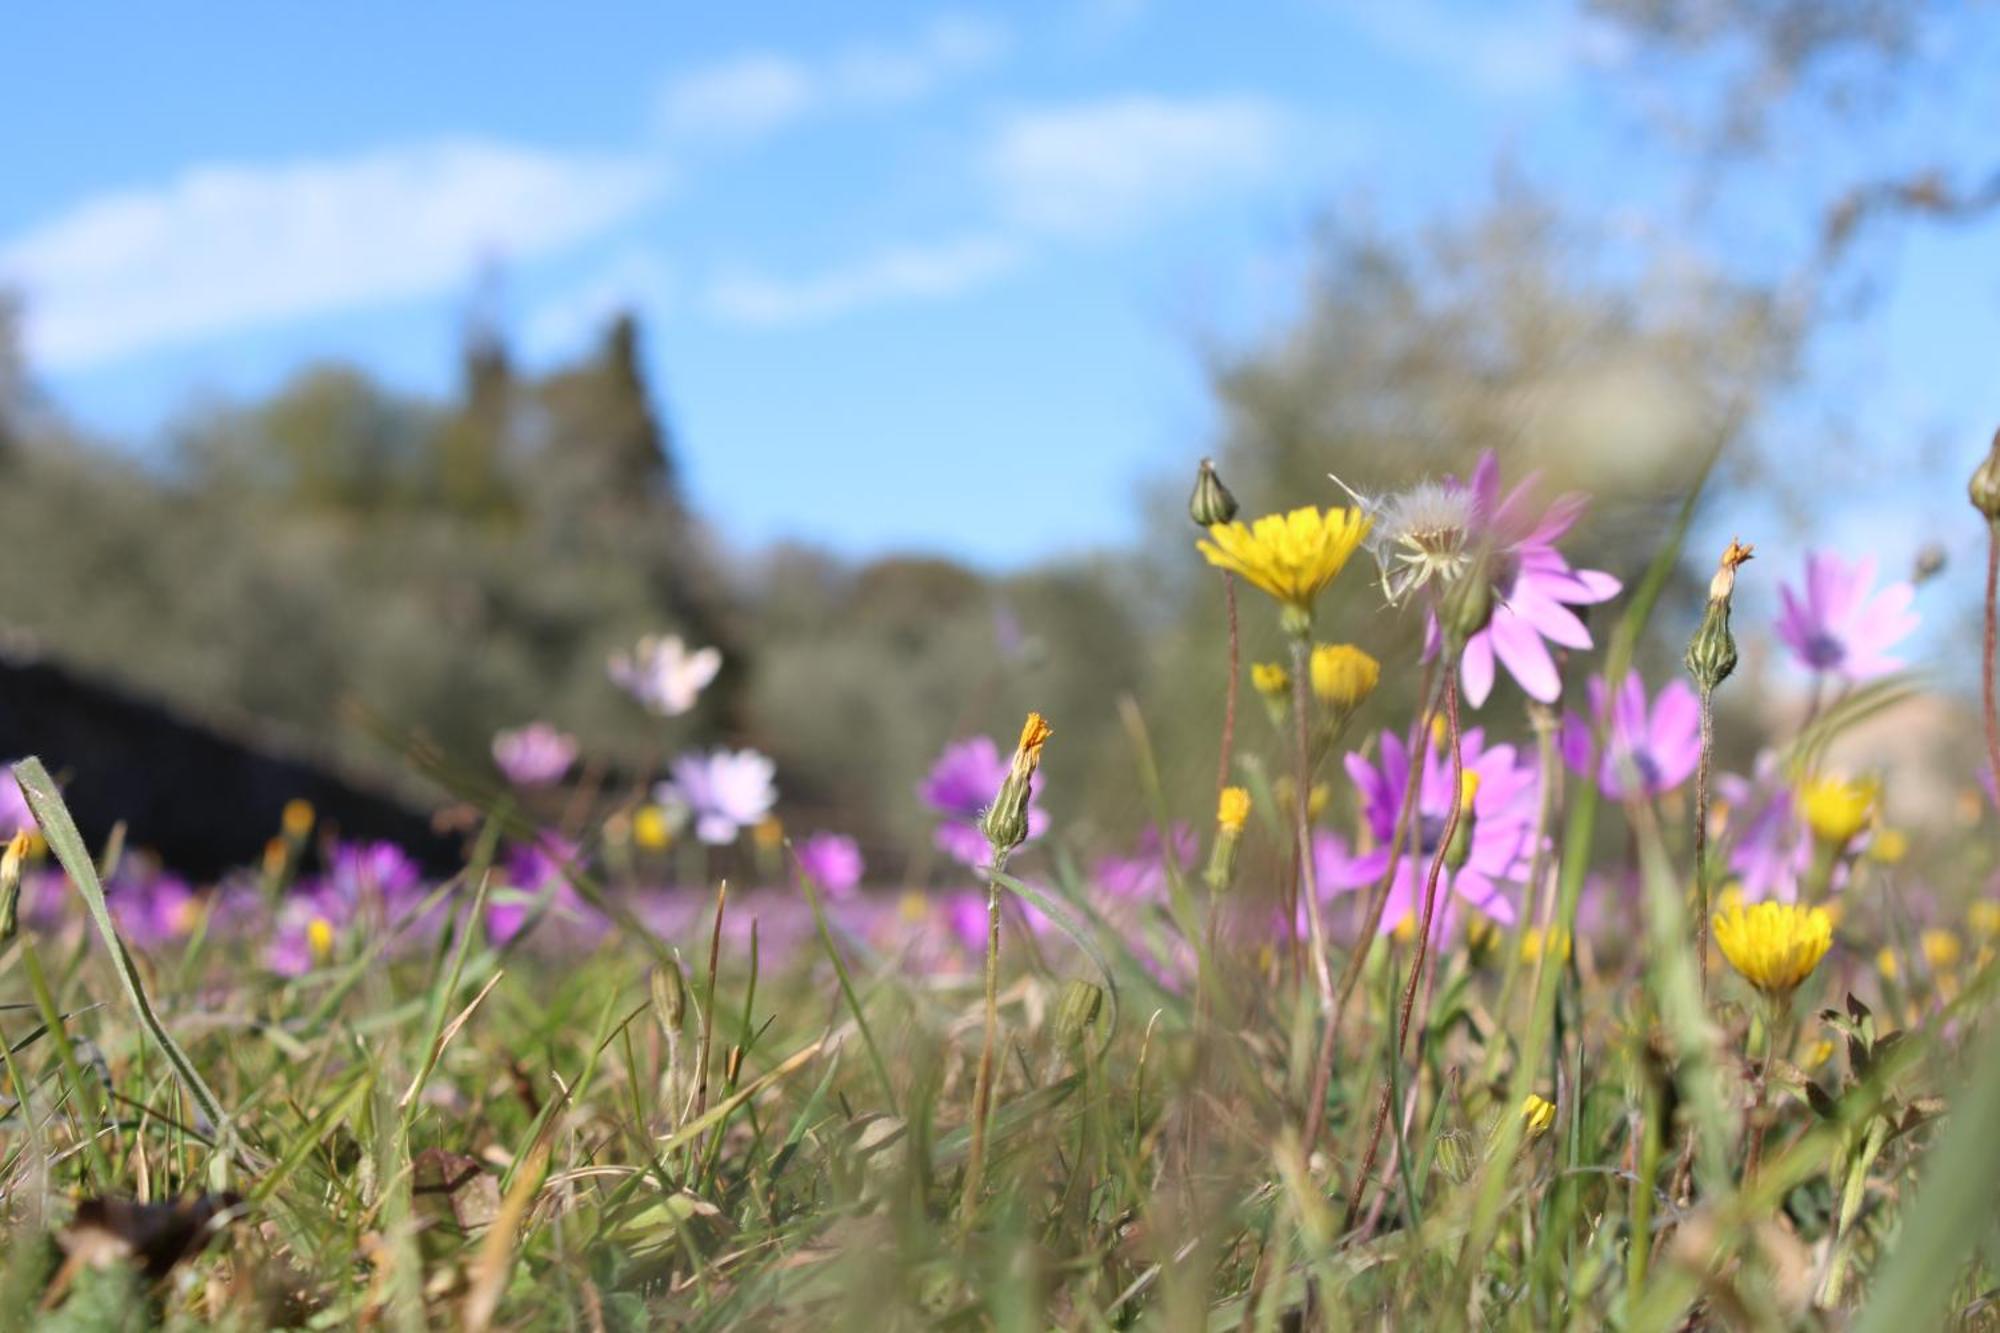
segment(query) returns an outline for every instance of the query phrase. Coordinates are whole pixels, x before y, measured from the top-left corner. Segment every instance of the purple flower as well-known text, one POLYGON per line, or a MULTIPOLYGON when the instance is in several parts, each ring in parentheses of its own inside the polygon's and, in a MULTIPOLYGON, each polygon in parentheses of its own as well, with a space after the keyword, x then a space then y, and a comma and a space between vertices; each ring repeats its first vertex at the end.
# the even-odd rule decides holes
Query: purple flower
POLYGON ((326 895, 340 905, 343 919, 365 906, 372 906, 391 921, 415 905, 421 895, 421 873, 415 862, 396 844, 386 841, 340 843, 334 850, 324 889, 326 895))
POLYGON ((802 873, 830 897, 837 900, 852 899, 866 869, 858 846, 852 838, 829 832, 819 832, 797 844, 796 855, 802 873))
POLYGON ((1831 552, 1808 553, 1803 592, 1787 584, 1780 587, 1782 610, 1776 624, 1777 632, 1802 665, 1812 672, 1830 672, 1858 682, 1888 674, 1904 665, 1900 659, 1887 655, 1887 650, 1909 634, 1919 621, 1910 609, 1915 587, 1904 581, 1870 592, 1876 573, 1876 559, 1868 554, 1849 567, 1831 552))
POLYGON ((1476 709, 1491 695, 1496 657, 1532 699, 1552 703, 1560 694, 1560 677, 1544 639, 1570 649, 1587 650, 1593 645, 1588 630, 1569 607, 1601 603, 1618 594, 1622 585, 1614 576, 1598 571, 1572 569, 1553 544, 1575 524, 1587 502, 1580 494, 1559 497, 1536 519, 1526 510, 1536 478, 1532 473, 1501 498, 1496 455, 1490 448, 1481 453, 1470 479, 1475 542, 1491 542, 1494 601, 1489 624, 1467 640, 1462 659, 1463 683, 1468 701, 1476 709))
POLYGON ((681 806, 694 817, 696 835, 701 841, 713 845, 731 844, 743 828, 756 824, 771 810, 777 798, 774 762, 751 749, 737 751, 718 750, 707 754, 687 753, 675 759, 670 767, 671 780, 656 787, 656 797, 664 804, 681 806))
MULTIPOLYGON (((1684 783, 1697 768, 1700 750, 1698 700, 1692 688, 1677 678, 1663 688, 1649 710, 1643 682, 1635 671, 1627 674, 1613 701, 1602 677, 1592 677, 1588 687, 1591 714, 1596 723, 1606 725, 1605 745, 1595 777, 1600 790, 1609 800, 1622 801, 1629 795, 1656 797, 1684 783), (1627 777, 1637 777, 1637 786, 1628 790, 1627 777)), ((1572 711, 1565 718, 1561 739, 1562 755, 1570 768, 1580 773, 1588 771, 1593 749, 1593 725, 1572 711)))
MULTIPOLYGON (((1165 893, 1168 881, 1168 866, 1157 825, 1147 825, 1141 832, 1130 855, 1104 857, 1095 866, 1094 882, 1103 893, 1113 899, 1129 901, 1155 901, 1165 893)), ((1183 823, 1175 823, 1171 831, 1172 853, 1175 866, 1184 872, 1192 866, 1198 851, 1198 841, 1191 828, 1183 823)))
POLYGON ((575 844, 555 833, 545 832, 534 841, 515 845, 508 854, 503 887, 489 900, 484 917, 488 935, 497 944, 506 944, 522 930, 543 894, 548 895, 550 910, 580 919, 588 916, 586 905, 571 884, 567 868, 577 862, 580 853, 575 844))
POLYGON ((492 740, 492 753, 496 763, 506 778, 518 787, 533 788, 548 786, 560 781, 575 761, 578 749, 575 739, 544 722, 535 722, 516 730, 498 732, 492 740))
POLYGON ((9 839, 17 832, 32 831, 38 827, 17 781, 11 773, 11 760, 7 762, 7 771, 0 779, 0 840, 9 839))
POLYGON ((284 977, 300 977, 331 958, 339 932, 353 920, 354 902, 322 884, 302 884, 279 907, 272 935, 265 949, 265 965, 271 972, 284 977))
POLYGON ((153 867, 119 875, 106 889, 106 904, 122 937, 142 949, 150 950, 189 936, 199 915, 199 901, 187 882, 153 867))
POLYGON ((1759 755, 1752 776, 1725 774, 1717 779, 1717 793, 1728 809, 1728 829, 1734 834, 1728 864, 1746 901, 1797 901, 1801 880, 1811 870, 1812 836, 1800 813, 1791 785, 1784 780, 1778 756, 1770 750, 1759 755))
MULTIPOLYGON (((1477 727, 1461 735, 1462 763, 1479 780, 1471 811, 1473 822, 1466 863, 1455 870, 1444 866, 1433 924, 1434 941, 1441 938, 1450 915, 1445 893, 1504 925, 1515 921, 1515 908, 1501 886, 1523 884, 1530 868, 1538 779, 1533 762, 1520 760, 1510 743, 1487 747, 1477 727)), ((1426 744, 1413 836, 1395 868, 1380 928, 1385 933, 1421 917, 1425 883, 1455 801, 1449 750, 1439 744, 1426 744)), ((1411 761, 1402 737, 1386 731, 1381 735, 1379 765, 1370 765, 1360 754, 1348 754, 1345 766, 1363 797, 1363 817, 1377 849, 1342 866, 1330 865, 1332 890, 1349 890, 1375 881, 1385 872, 1411 761)))
MULTIPOLYGON (((943 820, 934 836, 935 846, 962 864, 975 867, 986 864, 991 854, 986 838, 979 826, 980 817, 999 792, 1008 771, 1008 763, 991 737, 978 736, 946 746, 919 788, 919 795, 943 820)), ((1028 838, 1036 838, 1047 828, 1048 816, 1036 802, 1037 794, 1031 789, 1028 817, 1028 838)))

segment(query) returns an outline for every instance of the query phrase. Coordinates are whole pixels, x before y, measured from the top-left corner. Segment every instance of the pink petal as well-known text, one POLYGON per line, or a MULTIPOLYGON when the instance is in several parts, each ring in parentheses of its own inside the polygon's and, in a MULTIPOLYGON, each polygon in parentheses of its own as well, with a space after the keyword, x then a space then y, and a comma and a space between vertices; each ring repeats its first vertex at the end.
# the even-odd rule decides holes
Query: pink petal
POLYGON ((1464 691, 1467 700, 1473 708, 1481 707, 1490 695, 1494 682, 1494 653, 1490 626, 1468 639, 1462 658, 1464 691))
POLYGON ((1489 630, 1494 652, 1527 694, 1544 703, 1553 703, 1560 696, 1560 678, 1552 658, 1541 638, 1530 625, 1502 608, 1495 611, 1489 630))

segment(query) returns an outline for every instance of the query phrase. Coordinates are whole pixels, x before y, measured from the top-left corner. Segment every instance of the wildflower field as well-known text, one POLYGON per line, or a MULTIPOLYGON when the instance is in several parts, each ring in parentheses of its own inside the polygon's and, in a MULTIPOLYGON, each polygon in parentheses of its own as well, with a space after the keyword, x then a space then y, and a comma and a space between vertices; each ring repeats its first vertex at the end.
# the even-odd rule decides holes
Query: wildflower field
MULTIPOLYGON (((497 735, 487 776, 466 776, 413 745, 408 762, 452 791, 463 867, 438 876, 396 845, 347 840, 307 803, 292 802, 259 864, 192 886, 120 839, 88 846, 63 803, 66 755, 21 757, 5 786, 0 1016, 7 1102, 0 1128, 0 1324, 63 1327, 1065 1328, 1982 1328, 2000 1326, 1993 1244, 2000 1176, 1994 680, 1991 572, 1983 667, 1986 770, 1942 775, 1970 804, 1949 838, 1892 823, 1881 774, 1843 762, 1842 737, 1935 689, 1904 663, 1917 594, 1863 552, 1736 541, 1719 553, 1686 547, 1706 467, 1634 579, 1573 565, 1563 548, 1591 497, 1554 494, 1485 453, 1471 471, 1372 496, 1336 484, 1248 513, 1206 463, 1191 496, 1185 559, 1227 614, 1227 686, 1208 708, 1198 783, 1174 782, 1138 706, 1117 719, 1151 826, 1133 845, 1099 845, 1066 827, 1065 793, 1043 771, 1078 719, 1030 713, 1016 736, 948 735, 916 792, 933 832, 905 866, 869 866, 849 835, 788 820, 785 772, 753 748, 687 749, 637 779, 596 782, 558 717, 497 735), (1718 762, 1717 708, 1752 641, 1809 682, 1809 707, 1732 746, 1762 757, 1734 773, 1718 762), (1641 675, 1634 661, 1676 569, 1709 580, 1678 668, 1641 675), (1332 584, 1368 585, 1369 617, 1344 624, 1323 605, 1332 584), (1733 613, 1742 581, 1779 588, 1774 624, 1733 613)), ((679 725, 727 664, 715 648, 662 634, 612 658, 603 683, 674 754, 679 725)), ((1938 509, 2000 541, 2000 442, 1963 498, 1940 479, 1938 509)))

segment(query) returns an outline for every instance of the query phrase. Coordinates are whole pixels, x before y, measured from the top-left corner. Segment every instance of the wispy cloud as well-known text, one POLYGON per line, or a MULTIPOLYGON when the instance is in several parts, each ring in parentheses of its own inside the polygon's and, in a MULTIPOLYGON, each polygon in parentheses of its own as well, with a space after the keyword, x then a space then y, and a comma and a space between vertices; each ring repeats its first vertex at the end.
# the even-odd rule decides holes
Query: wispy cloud
POLYGON ((0 245, 0 281, 20 286, 28 300, 27 342, 35 363, 58 370, 100 362, 162 344, 236 328, 429 294, 465 281, 482 261, 523 259, 557 252, 599 235, 645 208, 666 187, 665 172, 656 162, 605 154, 564 154, 474 139, 452 139, 388 148, 352 157, 257 166, 193 166, 158 188, 98 195, 0 245))
POLYGON ((1489 97, 1515 99, 1542 95, 1554 90, 1574 71, 1590 47, 1591 32, 1564 8, 1538 4, 1505 12, 1435 0, 1401 0, 1389 5, 1370 0, 1346 0, 1337 7, 1346 20, 1379 48, 1413 64, 1426 67, 1489 97))
POLYGON ((674 274, 661 257, 650 251, 636 248, 619 252, 583 279, 535 308, 528 316, 523 332, 524 347, 533 355, 570 352, 601 335, 614 315, 631 310, 656 320, 672 307, 676 293, 674 274))
POLYGON ((788 325, 827 319, 859 309, 889 302, 936 299, 960 294, 1000 276, 1025 258, 1021 243, 1001 234, 975 234, 932 243, 895 246, 807 277, 783 278, 747 271, 724 274, 713 283, 706 300, 711 313, 727 322, 769 326, 788 325))
POLYGON ((936 18, 906 43, 853 44, 816 60, 769 52, 754 52, 673 78, 659 93, 657 128, 678 145, 741 144, 759 139, 808 116, 854 108, 892 106, 920 99, 954 78, 988 66, 1006 52, 1010 39, 1005 29, 990 21, 962 16, 936 18))
POLYGON ((1151 96, 1128 96, 1065 106, 1020 110, 1003 119, 983 155, 984 170, 1004 212, 1018 224, 1035 229, 1070 232, 1118 231, 1262 178, 1277 165, 1287 123, 1278 108, 1258 98, 1226 96, 1177 100, 1151 96))

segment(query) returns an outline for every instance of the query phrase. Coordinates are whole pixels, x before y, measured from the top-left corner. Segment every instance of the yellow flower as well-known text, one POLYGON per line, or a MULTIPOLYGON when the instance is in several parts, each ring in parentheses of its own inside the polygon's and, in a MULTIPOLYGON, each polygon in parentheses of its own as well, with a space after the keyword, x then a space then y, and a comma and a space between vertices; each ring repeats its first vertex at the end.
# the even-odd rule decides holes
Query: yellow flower
POLYGON ((1197 546, 1211 564, 1237 574, 1309 622, 1315 598, 1339 573, 1371 527, 1372 520, 1353 507, 1322 510, 1309 505, 1283 514, 1265 515, 1248 527, 1240 521, 1210 526, 1208 539, 1197 546))
POLYGON ((1272 699, 1283 699, 1290 688, 1290 678, 1286 667, 1279 663, 1254 663, 1250 670, 1252 686, 1259 694, 1272 699))
POLYGON ((334 945, 334 932, 332 924, 325 917, 315 915, 308 923, 306 933, 311 956, 316 963, 324 963, 331 957, 334 945))
POLYGON ((1986 939, 2000 938, 2000 901, 1984 899, 1972 901, 1967 910, 1968 924, 1972 931, 1986 939))
POLYGON ((1524 1101, 1521 1108, 1521 1114, 1525 1123, 1526 1139, 1531 1142, 1545 1135, 1553 1126, 1557 1112, 1555 1104, 1531 1092, 1524 1101))
POLYGON ((282 810, 281 822, 284 833, 294 839, 302 839, 311 829, 315 819, 315 811, 311 803, 301 798, 294 798, 286 803, 282 810))
POLYGON ((898 913, 901 920, 907 924, 914 925, 920 924, 926 920, 929 914, 929 903, 927 898, 921 891, 912 889, 904 892, 898 900, 898 913))
POLYGON ((1038 765, 1041 751, 1046 742, 1052 734, 1052 729, 1040 713, 1031 711, 1027 716, 1016 750, 1028 758, 1030 770, 1038 765))
POLYGON ((1380 666, 1376 659, 1360 648, 1346 644, 1315 646, 1310 659, 1311 683, 1314 694, 1325 703, 1346 711, 1355 708, 1373 692, 1379 682, 1380 666))
POLYGON ((1871 780, 1852 780, 1837 776, 1822 776, 1808 780, 1801 790, 1800 795, 1804 816, 1815 835, 1824 842, 1836 848, 1843 848, 1867 825, 1879 794, 1879 784, 1871 780))
MULTIPOLYGON (((1293 809, 1296 799, 1296 785, 1288 775, 1282 775, 1273 782, 1273 793, 1279 808, 1288 812, 1293 809)), ((1308 817, 1317 819, 1324 811, 1330 800, 1330 790, 1325 783, 1315 783, 1308 791, 1308 817)))
POLYGON ((1920 946, 1927 962, 1934 972, 1956 966, 1962 955, 1962 945, 1957 936, 1948 930, 1934 928, 1923 931, 1920 938, 1920 946))
POLYGON ((1867 854, 1870 859, 1882 864, 1897 864, 1904 860, 1908 853, 1909 841, 1907 834, 1898 829, 1882 828, 1877 831, 1867 847, 1867 854))
POLYGON ((1225 787, 1220 794, 1218 804, 1217 823, 1220 830, 1226 834, 1238 835, 1243 828, 1251 808, 1251 798, 1247 789, 1239 786, 1225 787))
POLYGON ((1893 981, 1897 979, 1899 974, 1899 963, 1895 953, 1889 946, 1883 946, 1877 953, 1876 964, 1879 974, 1886 980, 1893 981))
POLYGON ((1462 815, 1469 814, 1472 810, 1480 787, 1481 779, 1478 771, 1468 768, 1462 771, 1460 789, 1460 810, 1462 815))
POLYGON ((784 835, 783 825, 775 815, 767 815, 752 827, 752 836, 755 844, 759 849, 767 852, 776 850, 782 843, 784 835))
MULTIPOLYGON (((1551 926, 1547 932, 1548 951, 1557 962, 1568 962, 1572 952, 1572 940, 1570 934, 1559 926, 1551 926)), ((1544 932, 1538 928, 1531 927, 1523 931, 1521 943, 1521 958, 1524 963, 1537 963, 1544 953, 1544 932)))
POLYGON ((1824 1065, 1834 1056, 1836 1049, 1834 1042, 1826 1038, 1819 1038, 1807 1050, 1803 1064, 1809 1068, 1816 1068, 1824 1065))
POLYGON ((1745 907, 1738 905, 1717 913, 1712 921, 1716 943, 1727 961, 1758 990, 1772 997, 1786 997, 1812 973, 1831 946, 1832 921, 1825 909, 1766 901, 1745 907))
POLYGON ((657 805, 647 805, 639 808, 632 816, 631 825, 632 839, 637 846, 648 851, 663 851, 672 843, 672 831, 665 811, 657 805))

